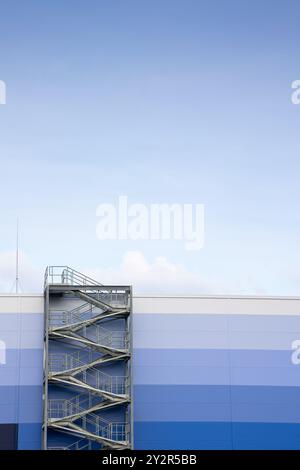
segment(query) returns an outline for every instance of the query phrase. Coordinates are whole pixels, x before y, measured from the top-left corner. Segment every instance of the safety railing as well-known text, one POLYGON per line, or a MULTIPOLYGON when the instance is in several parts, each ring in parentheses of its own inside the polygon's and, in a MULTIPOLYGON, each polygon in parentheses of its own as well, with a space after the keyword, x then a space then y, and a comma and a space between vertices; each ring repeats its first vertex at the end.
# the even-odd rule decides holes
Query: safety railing
POLYGON ((69 416, 73 416, 73 421, 76 421, 76 425, 84 431, 97 437, 101 437, 113 441, 124 442, 128 442, 129 438, 129 425, 125 423, 115 422, 111 422, 94 413, 85 414, 86 409, 71 400, 60 400, 55 399, 53 400, 49 400, 48 405, 48 417, 52 419, 65 419, 69 416), (76 413, 78 417, 76 420, 76 413))
POLYGON ((93 279, 67 266, 47 266, 45 273, 45 285, 50 284, 59 284, 80 285, 84 286, 86 285, 97 286, 101 286, 101 284, 93 279))
MULTIPOLYGON (((74 324, 90 320, 103 312, 103 310, 99 308, 94 306, 87 302, 71 310, 60 310, 56 309, 49 312, 49 323, 51 327, 71 326, 74 324)), ((122 308, 122 307, 126 308, 127 304, 121 305, 121 301, 118 307, 122 308)), ((116 306, 114 305, 111 307, 116 308, 116 306)))
POLYGON ((102 437, 109 440, 113 441, 124 442, 129 442, 129 426, 125 423, 121 423, 113 422, 109 423, 105 426, 103 426, 103 419, 95 415, 91 419, 89 414, 87 419, 82 419, 82 426, 85 431, 90 432, 96 436, 102 437))
POLYGON ((49 354, 48 361, 49 372, 62 372, 79 367, 85 363, 87 358, 89 362, 92 362, 91 357, 93 356, 89 353, 81 353, 79 350, 71 354, 67 353, 53 353, 49 354))
POLYGON ((49 315, 49 322, 50 326, 55 327, 65 326, 70 325, 91 319, 102 311, 99 308, 95 307, 88 303, 85 303, 69 311, 65 310, 50 310, 49 315))
MULTIPOLYGON (((104 371, 99 370, 94 367, 90 367, 81 371, 76 374, 76 378, 80 380, 84 383, 95 389, 117 395, 128 395, 130 391, 129 386, 129 378, 126 376, 112 376, 103 372, 104 371)), ((81 360, 78 354, 73 355, 64 353, 54 353, 49 356, 49 373, 63 373, 66 371, 81 367, 86 365, 86 362, 81 360)))
POLYGON ((82 439, 70 445, 67 448, 66 446, 66 450, 91 450, 92 448, 92 442, 85 439, 82 439))
POLYGON ((62 419, 67 417, 72 416, 77 414, 79 410, 85 410, 85 412, 89 412, 87 411, 100 403, 98 398, 90 394, 80 394, 75 396, 70 399, 61 398, 57 399, 48 399, 48 417, 51 419, 62 419))
POLYGON ((82 372, 77 375, 78 378, 82 377, 82 381, 92 387, 98 390, 102 390, 102 391, 117 395, 125 395, 128 393, 127 376, 111 376, 95 368, 91 368, 82 372))
POLYGON ((110 439, 114 441, 119 441, 128 442, 129 440, 129 425, 124 423, 111 423, 108 425, 108 429, 107 431, 110 439))
POLYGON ((129 346, 129 337, 128 332, 120 330, 112 331, 105 328, 99 325, 94 325, 91 327, 85 327, 81 330, 84 337, 92 341, 97 344, 117 349, 124 350, 128 350, 129 346))
MULTIPOLYGON (((119 349, 127 349, 129 345, 129 334, 124 330, 118 330, 112 331, 99 325, 89 325, 87 326, 83 326, 81 330, 84 337, 98 344, 119 349)), ((82 306, 70 311, 61 310, 50 311, 49 320, 50 327, 53 329, 61 327, 66 327, 78 324, 91 319, 96 316, 100 309, 89 307, 87 303, 82 305, 82 306)))
POLYGON ((92 442, 87 440, 88 439, 81 439, 67 446, 52 446, 47 448, 47 450, 92 450, 92 442))
POLYGON ((123 298, 127 298, 127 289, 121 286, 116 287, 104 286, 97 281, 67 266, 48 266, 46 269, 44 279, 44 286, 51 285, 60 285, 83 286, 90 287, 96 291, 98 296, 100 294, 102 302, 119 304, 122 298, 123 293, 123 298))

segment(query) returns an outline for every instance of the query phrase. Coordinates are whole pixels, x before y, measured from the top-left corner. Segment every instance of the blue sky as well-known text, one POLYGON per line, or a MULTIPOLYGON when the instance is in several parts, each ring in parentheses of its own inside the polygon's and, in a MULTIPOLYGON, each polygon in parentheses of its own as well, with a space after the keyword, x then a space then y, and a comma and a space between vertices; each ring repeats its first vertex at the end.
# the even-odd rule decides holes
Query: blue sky
POLYGON ((300 257, 298 245, 300 237, 299 189, 300 107, 291 103, 291 82, 300 78, 299 45, 299 2, 167 0, 135 1, 10 1, 1 1, 0 46, 0 78, 7 84, 7 104, 0 107, 0 147, 1 173, 0 198, 0 286, 6 290, 6 279, 13 277, 16 216, 20 217, 24 290, 38 290, 38 273, 48 264, 67 264, 93 273, 104 281, 117 277, 116 281, 133 282, 139 291, 157 291, 235 293, 300 294, 300 257), (187 252, 182 242, 166 241, 99 241, 96 237, 96 207, 103 202, 116 202, 120 194, 126 194, 131 202, 152 203, 205 203, 205 247, 198 252, 187 252), (170 282, 163 283, 170 274, 170 282))

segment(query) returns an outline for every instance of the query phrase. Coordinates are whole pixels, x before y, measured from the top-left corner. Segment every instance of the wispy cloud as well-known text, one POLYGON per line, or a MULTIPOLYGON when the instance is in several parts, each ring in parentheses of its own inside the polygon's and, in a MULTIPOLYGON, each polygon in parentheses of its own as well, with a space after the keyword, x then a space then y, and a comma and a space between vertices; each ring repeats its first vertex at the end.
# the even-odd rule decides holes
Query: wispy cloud
POLYGON ((171 294, 197 294, 210 293, 217 288, 206 281, 197 273, 189 271, 182 265, 173 263, 165 257, 156 257, 151 262, 147 260, 143 253, 139 251, 129 251, 124 254, 119 267, 113 268, 86 269, 89 275, 98 280, 102 283, 113 284, 117 283, 122 284, 130 284, 134 286, 134 293, 171 294))
MULTIPOLYGON (((210 279, 198 272, 189 270, 181 264, 175 263, 163 256, 154 257, 150 262, 142 251, 126 251, 119 264, 113 267, 102 267, 78 266, 75 261, 73 267, 97 280, 103 284, 133 285, 135 294, 164 294, 181 295, 222 294, 265 294, 266 292, 258 283, 256 279, 248 276, 240 280, 239 284, 235 285, 226 279, 221 283, 210 279)), ((19 255, 20 277, 20 293, 42 293, 45 266, 35 266, 29 255, 21 251, 19 255)), ((0 293, 15 293, 16 259, 15 252, 11 251, 0 252, 0 293)))

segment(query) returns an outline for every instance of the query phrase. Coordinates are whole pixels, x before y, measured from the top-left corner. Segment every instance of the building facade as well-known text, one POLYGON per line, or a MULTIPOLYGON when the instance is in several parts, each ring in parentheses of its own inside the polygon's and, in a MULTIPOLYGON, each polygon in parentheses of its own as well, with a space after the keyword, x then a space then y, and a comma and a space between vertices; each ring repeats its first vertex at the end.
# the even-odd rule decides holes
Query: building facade
MULTIPOLYGON (((133 389, 134 449, 300 449, 300 366, 298 362, 298 350, 300 342, 300 298, 238 297, 189 297, 133 296, 133 389)), ((0 295, 0 448, 5 449, 42 449, 43 397, 44 295, 0 295)))

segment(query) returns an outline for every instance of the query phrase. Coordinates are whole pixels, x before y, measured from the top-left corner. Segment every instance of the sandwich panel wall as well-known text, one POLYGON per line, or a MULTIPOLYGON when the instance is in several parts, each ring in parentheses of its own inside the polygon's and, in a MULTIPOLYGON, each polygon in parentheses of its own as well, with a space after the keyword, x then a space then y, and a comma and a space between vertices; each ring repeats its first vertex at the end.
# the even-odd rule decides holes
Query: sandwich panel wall
POLYGON ((0 419, 0 447, 10 449, 41 449, 42 400, 43 356, 43 296, 0 296, 0 419))
POLYGON ((300 367, 293 362, 295 340, 300 340, 300 301, 296 299, 196 299, 139 298, 135 300, 134 335, 135 431, 135 449, 300 449, 300 367))
MULTIPOLYGON (((134 431, 135 449, 300 449, 300 367, 297 363, 297 342, 300 338, 300 299, 248 298, 215 298, 137 297, 133 299, 134 314, 133 325, 134 361, 134 431)), ((37 449, 41 448, 43 353, 43 296, 0 296, 0 448, 37 449)))

